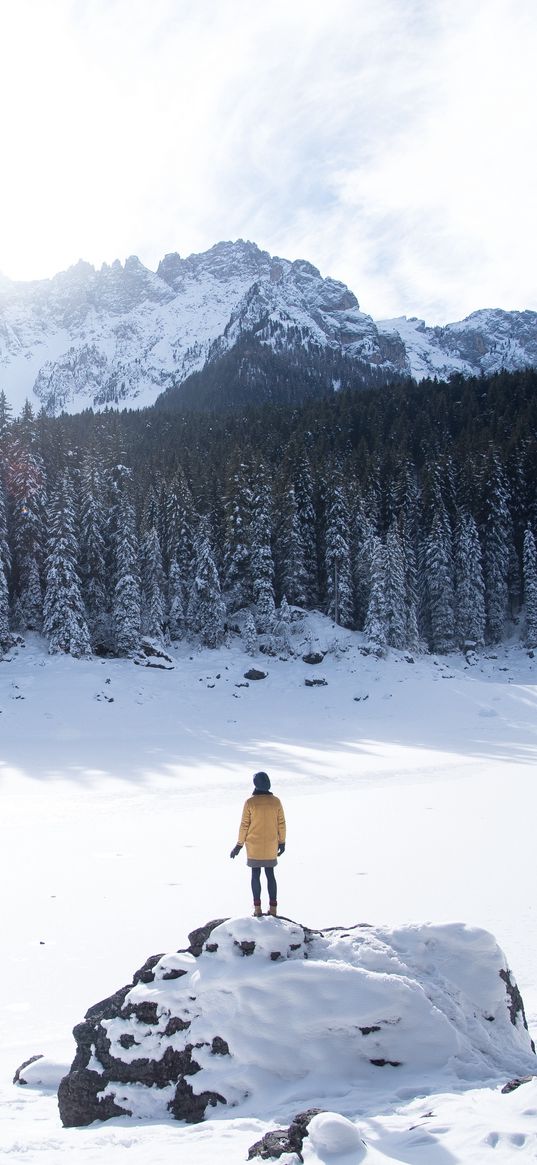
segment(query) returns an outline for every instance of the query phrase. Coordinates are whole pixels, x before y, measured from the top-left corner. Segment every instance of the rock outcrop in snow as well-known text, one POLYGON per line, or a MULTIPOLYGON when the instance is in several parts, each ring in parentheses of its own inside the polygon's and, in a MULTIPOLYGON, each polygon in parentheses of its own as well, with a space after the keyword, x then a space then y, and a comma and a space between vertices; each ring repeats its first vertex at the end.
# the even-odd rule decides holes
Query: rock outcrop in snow
POLYGON ((149 958, 130 984, 89 1009, 83 1022, 74 1029, 78 1050, 69 1073, 61 1082, 58 1095, 62 1122, 69 1127, 123 1114, 158 1119, 169 1117, 194 1122, 220 1110, 243 1116, 284 1105, 292 1112, 302 1105, 357 1110, 366 1099, 426 1091, 431 1079, 448 1087, 534 1072, 535 1058, 521 999, 502 952, 488 932, 456 924, 375 928, 365 925, 314 931, 286 919, 265 917, 213 921, 191 935, 187 950, 149 958))
POLYGON ((340 281, 323 277, 311 263, 274 258, 251 242, 220 242, 208 251, 182 259, 178 254, 167 254, 153 273, 134 256, 97 269, 82 261, 51 279, 24 283, 0 280, 0 385, 17 411, 27 397, 48 412, 77 412, 88 407, 150 405, 168 386, 180 384, 190 375, 229 351, 245 333, 280 350, 305 346, 318 350, 330 349, 387 374, 446 377, 457 370, 465 374, 531 365, 537 363, 537 312, 478 311, 460 323, 430 329, 418 319, 376 322, 360 310, 356 296, 340 281))

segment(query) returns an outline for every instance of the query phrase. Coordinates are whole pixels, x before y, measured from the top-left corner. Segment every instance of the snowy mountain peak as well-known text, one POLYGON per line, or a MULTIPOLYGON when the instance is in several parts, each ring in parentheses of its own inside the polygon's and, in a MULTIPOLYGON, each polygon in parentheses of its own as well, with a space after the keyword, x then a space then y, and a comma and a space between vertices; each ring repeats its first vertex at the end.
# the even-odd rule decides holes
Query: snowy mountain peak
POLYGON ((404 343, 410 373, 418 380, 428 376, 443 379, 457 372, 466 375, 495 372, 502 368, 513 371, 519 368, 537 365, 537 313, 532 311, 510 312, 499 309, 482 309, 472 313, 461 321, 442 326, 428 327, 422 319, 402 317, 378 322, 379 333, 388 338, 396 336, 404 343))
POLYGON ((17 409, 27 396, 50 413, 129 403, 148 405, 169 385, 181 383, 187 376, 231 348, 246 329, 257 333, 260 342, 290 346, 297 343, 321 348, 329 346, 392 369, 372 319, 359 312, 357 298, 342 282, 324 278, 311 263, 273 257, 253 243, 241 239, 216 243, 209 251, 183 258, 177 253, 166 254, 155 273, 147 269, 135 255, 97 270, 82 261, 51 279, 29 284, 8 283, 0 300, 0 362, 5 393, 17 409))
POLYGON ((166 254, 159 264, 157 270, 157 276, 162 279, 172 287, 174 287, 176 279, 180 276, 183 261, 178 252, 172 252, 166 254))
POLYGON ((537 312, 477 311, 459 323, 430 328, 422 319, 404 317, 377 323, 360 309, 357 297, 344 283, 323 276, 310 262, 273 257, 250 240, 218 242, 207 251, 184 258, 174 251, 165 255, 153 273, 134 255, 97 269, 83 259, 51 279, 17 283, 0 276, 0 384, 17 412, 27 398, 50 413, 125 404, 140 406, 151 404, 166 387, 179 384, 230 349, 245 332, 251 331, 262 344, 285 348, 330 349, 387 374, 446 377, 457 371, 465 375, 537 364, 537 312))

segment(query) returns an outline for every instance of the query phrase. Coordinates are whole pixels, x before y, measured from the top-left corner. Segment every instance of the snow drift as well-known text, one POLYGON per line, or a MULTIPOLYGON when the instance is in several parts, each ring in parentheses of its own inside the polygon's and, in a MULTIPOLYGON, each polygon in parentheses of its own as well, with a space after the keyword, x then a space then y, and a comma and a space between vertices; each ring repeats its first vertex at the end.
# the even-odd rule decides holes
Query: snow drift
POLYGON ((191 1122, 232 1109, 236 1115, 258 1114, 280 1104, 295 1108, 306 1104, 352 1112, 371 1099, 407 1098, 429 1088, 432 1075, 438 1087, 452 1088, 535 1072, 535 1053, 526 1025, 522 1000, 503 954, 491 933, 459 924, 410 925, 390 930, 366 925, 314 931, 283 918, 240 918, 210 923, 191 934, 189 949, 150 958, 128 985, 89 1009, 83 1022, 74 1029, 78 1049, 72 1066, 59 1088, 60 1115, 66 1127, 122 1115, 159 1120, 170 1116, 191 1122))

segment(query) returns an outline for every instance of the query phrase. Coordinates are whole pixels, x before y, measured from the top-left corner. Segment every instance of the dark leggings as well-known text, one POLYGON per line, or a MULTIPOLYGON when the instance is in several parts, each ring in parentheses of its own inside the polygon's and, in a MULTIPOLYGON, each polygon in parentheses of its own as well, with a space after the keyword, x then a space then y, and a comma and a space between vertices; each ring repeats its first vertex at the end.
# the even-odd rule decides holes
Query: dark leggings
POLYGON ((270 902, 277 902, 277 884, 273 867, 252 867, 251 880, 252 890, 254 901, 260 901, 261 895, 261 868, 265 869, 270 902))

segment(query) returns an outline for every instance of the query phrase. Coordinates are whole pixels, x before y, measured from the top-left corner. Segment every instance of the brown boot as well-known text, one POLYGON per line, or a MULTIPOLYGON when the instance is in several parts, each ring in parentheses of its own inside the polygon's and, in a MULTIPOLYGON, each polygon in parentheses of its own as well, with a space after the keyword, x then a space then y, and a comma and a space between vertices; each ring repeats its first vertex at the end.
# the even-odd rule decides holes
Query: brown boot
POLYGON ((268 914, 271 916, 277 916, 277 902, 275 901, 271 901, 269 905, 269 909, 268 914))
POLYGON ((254 907, 253 916, 256 917, 262 917, 261 901, 255 901, 254 899, 254 907))

